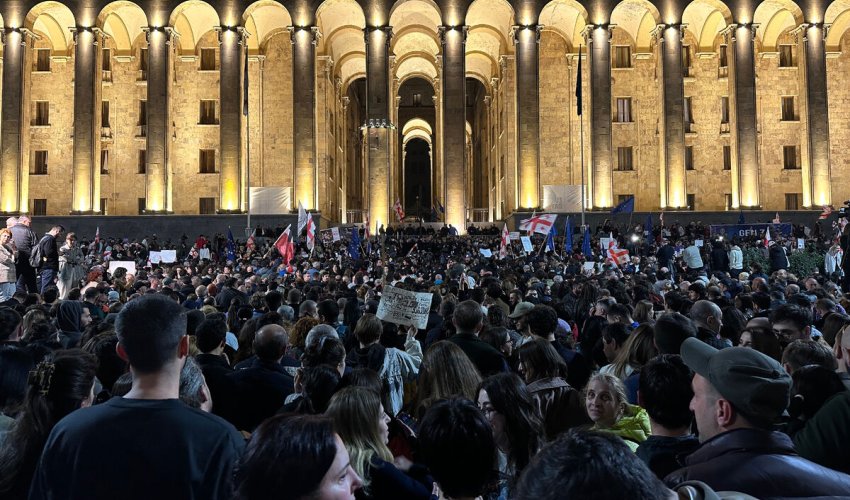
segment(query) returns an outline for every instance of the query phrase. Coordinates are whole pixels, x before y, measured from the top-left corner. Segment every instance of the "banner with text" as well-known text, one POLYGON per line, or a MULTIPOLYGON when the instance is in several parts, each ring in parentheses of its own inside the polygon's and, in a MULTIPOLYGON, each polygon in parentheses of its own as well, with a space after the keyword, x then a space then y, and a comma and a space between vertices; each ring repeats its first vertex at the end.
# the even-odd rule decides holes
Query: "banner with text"
POLYGON ((427 323, 430 306, 433 297, 431 293, 417 293, 389 286, 383 290, 376 315, 379 319, 400 325, 413 325, 419 329, 424 329, 427 323))

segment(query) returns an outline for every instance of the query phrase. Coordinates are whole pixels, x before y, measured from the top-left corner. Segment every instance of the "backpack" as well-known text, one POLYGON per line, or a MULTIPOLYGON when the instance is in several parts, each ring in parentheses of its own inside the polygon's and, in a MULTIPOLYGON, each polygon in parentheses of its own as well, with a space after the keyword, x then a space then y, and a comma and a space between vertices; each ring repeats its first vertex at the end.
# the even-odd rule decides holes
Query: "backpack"
POLYGON ((30 255, 29 262, 30 266, 34 269, 38 269, 42 266, 43 262, 43 250, 42 246, 48 236, 46 236, 41 239, 37 245, 33 247, 30 255))

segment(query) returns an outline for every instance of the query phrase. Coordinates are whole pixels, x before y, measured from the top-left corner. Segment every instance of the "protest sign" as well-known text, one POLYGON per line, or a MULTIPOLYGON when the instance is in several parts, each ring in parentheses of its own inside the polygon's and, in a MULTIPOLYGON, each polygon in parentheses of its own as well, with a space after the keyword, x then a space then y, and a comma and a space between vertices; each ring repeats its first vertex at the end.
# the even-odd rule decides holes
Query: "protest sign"
POLYGON ((522 236, 521 235, 520 240, 523 246, 524 251, 530 254, 533 250, 532 244, 529 236, 522 236))
POLYGON ((704 245, 704 241, 700 239, 698 239, 694 241, 695 246, 698 247, 703 247, 704 245))
POLYGON ((341 240, 339 229, 338 227, 333 227, 332 229, 331 227, 332 239, 335 243, 336 242, 341 240))
POLYGON ((161 261, 164 263, 173 263, 177 261, 176 254, 176 250, 161 250, 161 261))
POLYGON ((479 250, 482 256, 484 256, 485 258, 489 258, 492 256, 492 252, 490 249, 484 248, 479 249, 479 250))
POLYGON ((151 251, 149 254, 149 260, 151 264, 156 264, 161 262, 161 252, 159 251, 151 251))
POLYGON ((115 270, 120 267, 127 269, 127 274, 136 274, 136 265, 134 261, 109 261, 109 273, 114 274, 115 270))
POLYGON ((516 241, 520 239, 520 234, 517 230, 516 232, 510 232, 509 235, 509 239, 512 241, 516 241))
POLYGON ((427 323, 430 306, 433 297, 432 293, 417 293, 390 286, 386 286, 383 290, 376 315, 379 319, 401 325, 413 325, 419 329, 424 329, 427 323))
POLYGON ((210 249, 206 248, 201 248, 199 251, 199 258, 202 260, 210 260, 211 258, 211 254, 210 249))

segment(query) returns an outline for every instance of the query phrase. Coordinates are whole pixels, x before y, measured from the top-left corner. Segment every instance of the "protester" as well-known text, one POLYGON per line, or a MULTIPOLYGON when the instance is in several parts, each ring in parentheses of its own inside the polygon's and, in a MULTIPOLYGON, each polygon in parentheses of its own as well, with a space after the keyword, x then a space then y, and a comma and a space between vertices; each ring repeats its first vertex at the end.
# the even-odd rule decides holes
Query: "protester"
POLYGON ((11 230, 4 228, 0 230, 0 303, 5 303, 11 300, 16 290, 16 279, 17 281, 16 268, 17 250, 14 243, 11 230))
POLYGON ((588 415, 594 424, 590 429, 609 432, 622 438, 632 451, 636 451, 640 443, 646 440, 651 433, 649 418, 645 410, 637 405, 629 405, 623 383, 613 375, 597 373, 591 377, 585 390, 585 402, 588 415))

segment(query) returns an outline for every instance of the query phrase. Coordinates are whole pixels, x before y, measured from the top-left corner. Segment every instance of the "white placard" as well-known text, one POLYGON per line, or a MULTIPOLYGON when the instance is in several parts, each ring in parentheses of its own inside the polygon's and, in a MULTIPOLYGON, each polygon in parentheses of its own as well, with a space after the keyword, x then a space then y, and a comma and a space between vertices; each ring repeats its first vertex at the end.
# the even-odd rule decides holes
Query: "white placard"
POLYGON ((156 264, 161 262, 161 252, 159 251, 151 251, 149 254, 149 260, 151 264, 156 264))
POLYGON ((520 232, 516 231, 517 232, 510 232, 509 235, 509 239, 512 241, 518 241, 520 238, 520 232))
POLYGON ((584 262, 583 265, 584 270, 592 271, 593 270, 595 266, 595 262, 591 262, 593 261, 589 262, 584 262))
POLYGON ((700 239, 697 240, 696 239, 694 243, 696 247, 703 247, 704 243, 704 241, 700 239))
POLYGON ((492 252, 490 249, 486 248, 481 248, 479 250, 482 256, 486 257, 484 258, 488 258, 492 257, 492 252))
POLYGON ((209 248, 201 248, 199 251, 199 258, 202 260, 211 260, 211 253, 209 248))
POLYGON ((159 253, 161 253, 161 261, 164 263, 174 263, 177 259, 176 254, 176 250, 163 250, 159 253))
POLYGON ((805 249, 805 239, 803 238, 797 238, 797 248, 800 249, 805 249))
POLYGON ((609 244, 611 241, 615 241, 615 245, 614 245, 616 248, 616 241, 610 238, 606 237, 602 237, 601 239, 600 237, 600 247, 603 251, 607 251, 608 247, 609 249, 609 244))
POLYGON ((390 286, 386 286, 383 290, 376 315, 379 319, 400 325, 413 325, 419 329, 426 328, 431 302, 433 298, 432 293, 417 293, 390 286))
POLYGON ((109 261, 109 273, 114 274, 116 268, 122 267, 126 269, 128 274, 136 275, 136 265, 134 261, 109 261))
POLYGON ((528 253, 530 253, 533 251, 533 247, 529 236, 522 236, 521 235, 520 240, 523 246, 524 251, 528 253))
POLYGON ((339 229, 338 227, 333 227, 332 229, 331 227, 332 238, 334 242, 340 241, 341 239, 339 229))

